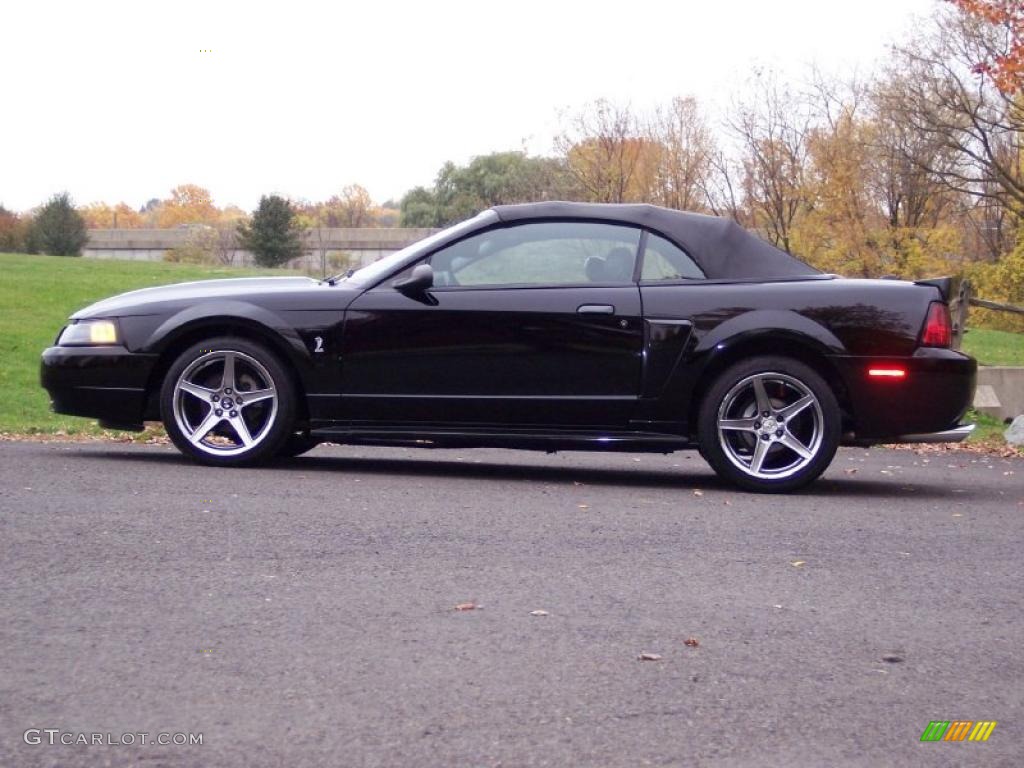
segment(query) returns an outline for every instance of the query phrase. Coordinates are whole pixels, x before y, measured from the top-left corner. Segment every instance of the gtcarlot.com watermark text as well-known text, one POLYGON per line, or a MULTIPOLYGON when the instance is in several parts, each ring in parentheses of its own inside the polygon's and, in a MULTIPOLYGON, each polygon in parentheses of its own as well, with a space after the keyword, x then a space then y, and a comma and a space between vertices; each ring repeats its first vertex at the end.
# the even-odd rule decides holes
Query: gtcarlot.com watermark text
POLYGON ((126 732, 117 734, 112 732, 85 732, 65 731, 54 728, 31 728, 24 731, 23 736, 24 743, 30 745, 69 745, 106 746, 169 745, 182 746, 203 744, 203 733, 167 732, 152 733, 146 732, 126 732))

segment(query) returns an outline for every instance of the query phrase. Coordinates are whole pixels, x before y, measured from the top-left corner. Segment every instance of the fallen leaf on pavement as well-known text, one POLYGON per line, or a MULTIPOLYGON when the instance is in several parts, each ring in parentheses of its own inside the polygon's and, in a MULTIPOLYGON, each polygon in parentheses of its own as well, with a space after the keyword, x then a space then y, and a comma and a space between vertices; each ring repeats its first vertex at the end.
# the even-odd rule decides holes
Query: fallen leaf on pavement
POLYGON ((698 639, 692 636, 687 638, 684 642, 685 645, 691 647, 695 647, 693 648, 699 647, 700 644, 698 639))
POLYGON ((804 565, 806 561, 798 560, 790 562, 792 563, 790 564, 795 567, 800 567, 804 565))
POLYGON ((478 609, 482 607, 472 602, 467 602, 458 604, 454 607, 454 611, 469 611, 478 609))
POLYGON ((638 659, 642 661, 659 661, 663 658, 661 655, 653 653, 644 652, 644 653, 639 654, 638 659))
POLYGON ((844 470, 846 474, 848 474, 852 475, 857 473, 858 469, 856 468, 848 468, 844 470))

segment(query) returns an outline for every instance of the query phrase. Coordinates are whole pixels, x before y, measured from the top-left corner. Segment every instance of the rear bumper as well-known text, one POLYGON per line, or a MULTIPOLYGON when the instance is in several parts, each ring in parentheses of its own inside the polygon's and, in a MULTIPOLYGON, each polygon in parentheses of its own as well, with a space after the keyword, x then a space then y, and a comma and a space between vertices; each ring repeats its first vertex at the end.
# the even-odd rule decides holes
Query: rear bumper
POLYGON ((960 437, 961 419, 973 401, 977 365, 975 359, 954 350, 923 348, 909 357, 838 357, 835 361, 846 383, 847 398, 851 411, 851 427, 856 441, 917 442, 945 442, 963 439, 969 432, 960 437), (904 378, 871 378, 867 371, 878 367, 899 367, 907 372, 904 378), (947 432, 953 435, 947 440, 920 439, 926 436, 947 432))
POLYGON ((966 439, 975 429, 975 424, 965 424, 952 429, 931 433, 903 435, 897 438, 894 442, 903 443, 939 443, 960 442, 966 439))
POLYGON ((43 351, 40 370, 40 382, 49 394, 53 411, 58 413, 99 419, 113 425, 136 425, 142 423, 145 413, 147 384, 156 359, 155 355, 132 353, 122 346, 104 347, 51 347, 43 351))

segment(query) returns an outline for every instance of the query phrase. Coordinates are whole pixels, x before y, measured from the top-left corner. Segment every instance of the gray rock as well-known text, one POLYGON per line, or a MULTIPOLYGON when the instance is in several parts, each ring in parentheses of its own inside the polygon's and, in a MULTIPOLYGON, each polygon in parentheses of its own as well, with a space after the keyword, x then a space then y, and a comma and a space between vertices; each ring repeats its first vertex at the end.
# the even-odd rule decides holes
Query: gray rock
POLYGON ((1024 415, 1018 415, 1012 422, 1004 433, 1005 440, 1012 445, 1024 445, 1024 415))

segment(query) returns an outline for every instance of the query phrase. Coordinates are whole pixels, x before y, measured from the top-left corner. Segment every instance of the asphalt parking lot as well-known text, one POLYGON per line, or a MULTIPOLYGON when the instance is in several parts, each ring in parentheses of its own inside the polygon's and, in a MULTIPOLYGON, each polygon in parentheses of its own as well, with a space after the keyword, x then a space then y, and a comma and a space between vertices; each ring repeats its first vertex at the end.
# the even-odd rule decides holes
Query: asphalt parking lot
POLYGON ((741 493, 724 486, 695 454, 652 455, 454 451, 321 447, 305 457, 260 470, 217 470, 192 466, 167 446, 0 442, 0 765, 290 766, 1019 765, 1024 754, 1024 460, 949 453, 843 450, 825 477, 803 494, 773 497, 741 493), (27 729, 55 729, 61 734, 203 734, 201 745, 25 743, 27 729), (994 720, 999 723, 986 743, 920 742, 931 720, 994 720))

